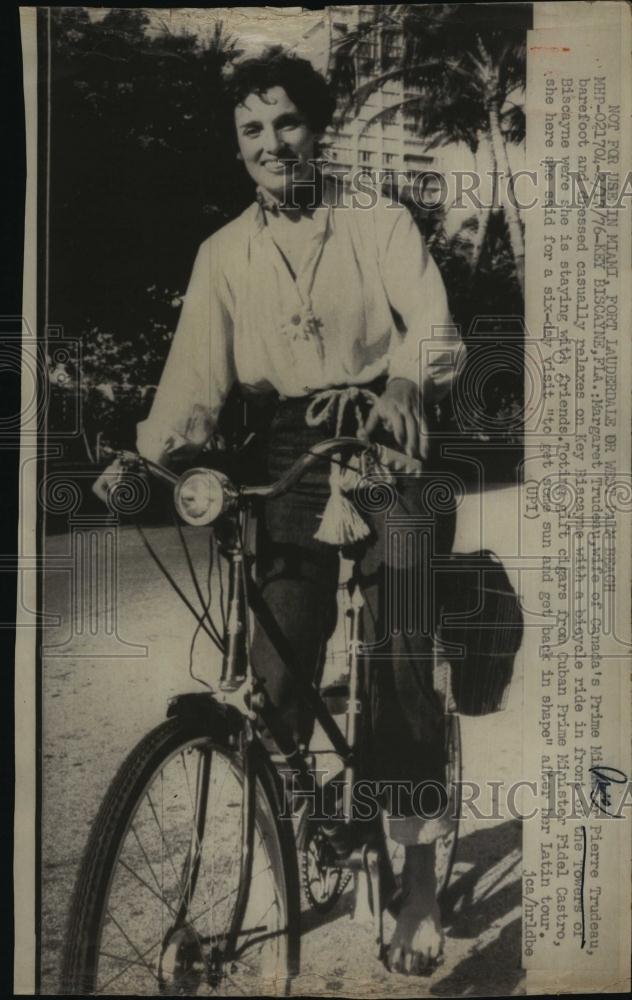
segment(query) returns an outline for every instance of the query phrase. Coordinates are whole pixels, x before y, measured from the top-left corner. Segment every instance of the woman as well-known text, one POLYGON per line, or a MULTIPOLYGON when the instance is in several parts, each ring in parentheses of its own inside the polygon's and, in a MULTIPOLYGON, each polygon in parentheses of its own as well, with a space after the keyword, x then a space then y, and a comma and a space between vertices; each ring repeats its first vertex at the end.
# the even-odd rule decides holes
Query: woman
MULTIPOLYGON (((426 457, 423 409, 449 391, 459 360, 459 337, 451 323, 442 281, 407 210, 377 198, 367 209, 344 198, 314 168, 319 142, 335 108, 326 84, 307 61, 276 52, 238 64, 228 84, 238 142, 238 156, 258 188, 256 201, 240 216, 207 239, 200 247, 167 363, 148 419, 138 427, 140 453, 159 462, 204 447, 214 430, 224 401, 235 382, 255 399, 276 399, 276 412, 267 436, 269 472, 274 479, 316 441, 334 435, 341 393, 332 392, 326 412, 313 406, 315 394, 359 386, 379 396, 366 418, 364 432, 370 436, 384 426, 408 456, 426 457)), ((391 587, 413 586, 423 569, 420 545, 404 546, 392 566, 388 558, 398 514, 407 534, 424 535, 431 549, 450 550, 452 526, 450 518, 430 520, 419 502, 419 481, 400 483, 396 509, 390 511, 388 527, 383 514, 368 515, 371 531, 360 561, 371 633, 366 636, 378 669, 373 719, 374 778, 444 781, 443 721, 433 688, 428 629, 403 627, 397 607, 394 620, 386 615, 391 587)), ((256 551, 263 596, 306 673, 316 678, 335 619, 338 550, 317 537, 328 495, 327 470, 318 470, 290 495, 267 505, 256 551)), ((434 882, 434 838, 445 829, 439 822, 410 816, 391 820, 391 835, 406 845, 403 903, 389 953, 389 967, 406 972, 426 972, 442 951, 442 936, 434 882)), ((300 718, 290 682, 277 653, 259 628, 253 639, 253 665, 286 723, 300 739, 308 734, 311 721, 300 718)))

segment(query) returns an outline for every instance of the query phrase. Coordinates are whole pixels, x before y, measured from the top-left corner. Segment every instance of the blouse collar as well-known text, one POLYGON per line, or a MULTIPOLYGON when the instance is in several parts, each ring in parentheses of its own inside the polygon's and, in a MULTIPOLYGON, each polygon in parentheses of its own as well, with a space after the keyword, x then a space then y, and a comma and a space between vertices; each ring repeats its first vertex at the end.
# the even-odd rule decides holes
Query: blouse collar
MULTIPOLYGON (((280 213, 282 200, 278 197, 259 185, 256 190, 255 205, 255 220, 259 230, 266 226, 266 212, 276 216, 280 213)), ((327 216, 331 216, 331 210, 338 201, 338 185, 335 179, 318 171, 316 182, 320 189, 320 203, 329 209, 327 216)), ((301 191, 309 193, 309 189, 298 187, 298 200, 301 191)))

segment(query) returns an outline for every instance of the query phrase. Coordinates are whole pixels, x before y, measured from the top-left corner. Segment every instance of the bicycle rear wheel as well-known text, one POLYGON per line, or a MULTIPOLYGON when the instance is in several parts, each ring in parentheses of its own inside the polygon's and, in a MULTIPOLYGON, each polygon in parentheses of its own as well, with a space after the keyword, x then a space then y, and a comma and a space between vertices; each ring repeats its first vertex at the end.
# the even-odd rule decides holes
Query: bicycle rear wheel
POLYGON ((284 995, 298 964, 300 910, 297 864, 291 824, 279 821, 280 801, 274 773, 262 753, 255 753, 246 773, 243 756, 223 740, 212 739, 204 722, 172 718, 153 731, 132 751, 114 779, 99 812, 81 865, 70 914, 60 992, 114 995, 284 995))

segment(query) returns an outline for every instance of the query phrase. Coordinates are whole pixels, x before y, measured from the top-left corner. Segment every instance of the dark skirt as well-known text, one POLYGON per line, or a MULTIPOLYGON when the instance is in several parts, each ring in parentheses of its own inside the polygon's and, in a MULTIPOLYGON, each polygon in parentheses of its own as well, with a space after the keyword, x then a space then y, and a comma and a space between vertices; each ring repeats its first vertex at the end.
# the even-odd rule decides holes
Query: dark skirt
MULTIPOLYGON (((370 750, 366 777, 381 781, 444 782, 445 765, 443 709, 433 687, 432 640, 435 615, 431 568, 433 554, 450 552, 454 533, 454 506, 444 490, 436 491, 437 473, 419 478, 399 477, 394 488, 380 492, 382 499, 361 504, 361 511, 370 529, 369 537, 350 554, 356 559, 365 601, 363 623, 371 680, 370 750), (429 510, 428 496, 441 495, 441 510, 429 510)), ((329 493, 329 461, 318 462, 289 494, 265 504, 258 523, 257 568, 263 595, 305 676, 318 682, 327 641, 335 630, 339 556, 337 548, 314 539, 329 493)), ((330 422, 311 428, 304 423, 309 399, 279 400, 267 433, 267 462, 270 481, 278 478, 301 456, 317 443, 336 434, 330 422)), ((253 665, 294 736, 305 743, 313 722, 297 701, 290 676, 262 629, 256 626, 253 642, 253 665)), ((403 812, 407 812, 406 795, 402 797, 403 812)), ((429 809, 437 809, 435 794, 429 809)), ((351 426, 342 430, 353 434, 351 426)))

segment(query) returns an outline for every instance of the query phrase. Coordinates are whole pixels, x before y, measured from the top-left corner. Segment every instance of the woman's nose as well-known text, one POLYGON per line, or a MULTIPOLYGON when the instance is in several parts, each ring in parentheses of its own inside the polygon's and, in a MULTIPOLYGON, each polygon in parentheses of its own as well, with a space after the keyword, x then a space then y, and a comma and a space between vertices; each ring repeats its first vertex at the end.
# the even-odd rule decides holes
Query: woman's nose
POLYGON ((269 128, 264 134, 264 147, 265 151, 273 155, 277 155, 281 151, 283 144, 280 136, 274 128, 269 128))

